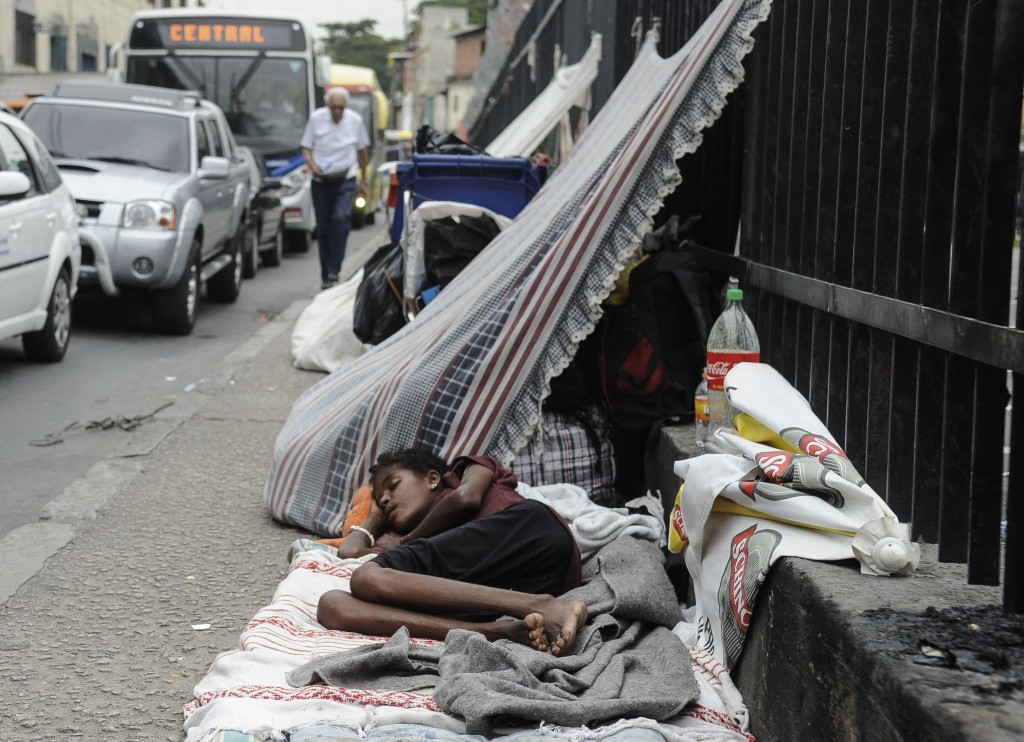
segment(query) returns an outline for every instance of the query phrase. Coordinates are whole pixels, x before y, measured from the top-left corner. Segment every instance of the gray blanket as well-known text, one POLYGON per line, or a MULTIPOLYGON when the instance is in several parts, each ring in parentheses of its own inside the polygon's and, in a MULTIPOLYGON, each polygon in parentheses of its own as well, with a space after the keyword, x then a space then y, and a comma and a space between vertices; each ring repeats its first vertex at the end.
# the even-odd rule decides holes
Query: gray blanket
POLYGON ((287 680, 294 685, 322 682, 349 687, 372 687, 391 690, 408 690, 425 688, 434 680, 434 698, 445 711, 466 720, 468 734, 488 735, 496 719, 539 721, 565 726, 581 726, 623 717, 644 717, 659 720, 676 714, 698 695, 689 654, 682 642, 667 629, 681 619, 673 590, 664 572, 661 553, 653 543, 627 537, 608 544, 596 555, 596 574, 586 584, 564 596, 585 600, 591 617, 576 639, 573 654, 559 658, 507 641, 490 642, 474 631, 450 631, 442 648, 429 649, 410 645, 404 628, 386 643, 316 659, 290 673, 287 680))

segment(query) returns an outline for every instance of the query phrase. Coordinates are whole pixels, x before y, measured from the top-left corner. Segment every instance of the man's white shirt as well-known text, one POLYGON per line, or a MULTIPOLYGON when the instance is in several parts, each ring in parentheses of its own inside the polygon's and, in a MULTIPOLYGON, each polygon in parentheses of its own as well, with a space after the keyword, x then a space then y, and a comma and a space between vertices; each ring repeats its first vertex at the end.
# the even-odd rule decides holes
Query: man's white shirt
POLYGON ((344 171, 348 177, 354 177, 358 171, 357 151, 369 147, 370 143, 368 134, 360 115, 346 108, 340 121, 335 124, 327 107, 315 109, 307 123, 300 143, 302 147, 311 149, 314 162, 319 165, 325 174, 333 174, 344 171))

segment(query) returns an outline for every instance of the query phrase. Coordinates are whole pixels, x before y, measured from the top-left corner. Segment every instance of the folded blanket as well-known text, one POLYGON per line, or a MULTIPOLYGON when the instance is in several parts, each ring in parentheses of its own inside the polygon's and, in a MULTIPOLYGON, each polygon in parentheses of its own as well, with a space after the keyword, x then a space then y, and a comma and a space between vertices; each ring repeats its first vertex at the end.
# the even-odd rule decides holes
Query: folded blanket
POLYGON ((403 626, 386 643, 365 646, 336 654, 315 658, 286 675, 289 685, 302 686, 320 683, 332 686, 344 686, 352 688, 372 688, 394 691, 412 691, 435 687, 438 674, 437 666, 441 653, 440 646, 420 646, 411 644, 408 629, 403 626))
MULTIPOLYGON (((596 555, 596 577, 565 596, 586 601, 592 617, 577 637, 573 654, 557 657, 508 641, 489 642, 477 632, 451 631, 436 659, 438 677, 433 697, 441 709, 466 720, 466 733, 490 735, 495 718, 510 717, 574 727, 619 717, 642 717, 659 720, 674 716, 699 695, 687 649, 669 629, 682 619, 671 585, 664 573, 661 553, 654 544, 640 539, 624 538, 611 542, 596 555)), ((360 687, 377 673, 373 685, 390 690, 412 690, 429 681, 434 654, 428 647, 413 648, 404 629, 383 645, 314 659, 288 675, 289 683, 323 682, 348 687, 360 687)))

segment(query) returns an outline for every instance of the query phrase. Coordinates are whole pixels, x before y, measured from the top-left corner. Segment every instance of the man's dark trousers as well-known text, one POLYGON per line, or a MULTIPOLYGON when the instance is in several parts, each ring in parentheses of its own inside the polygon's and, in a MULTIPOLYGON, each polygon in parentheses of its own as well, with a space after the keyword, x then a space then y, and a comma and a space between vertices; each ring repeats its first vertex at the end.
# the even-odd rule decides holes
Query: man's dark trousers
POLYGON ((336 279, 340 272, 350 230, 350 215, 356 188, 356 178, 352 177, 334 184, 328 184, 315 178, 311 183, 311 192, 317 223, 317 236, 320 259, 322 280, 336 279))

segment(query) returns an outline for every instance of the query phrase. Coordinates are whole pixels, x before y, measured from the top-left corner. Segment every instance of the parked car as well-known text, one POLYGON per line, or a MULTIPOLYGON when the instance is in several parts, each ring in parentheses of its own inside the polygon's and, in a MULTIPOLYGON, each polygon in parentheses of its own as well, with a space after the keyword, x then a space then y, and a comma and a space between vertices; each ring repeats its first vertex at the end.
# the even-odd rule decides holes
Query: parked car
POLYGON ((260 264, 272 267, 280 265, 284 249, 284 206, 282 202, 283 188, 281 181, 268 175, 264 159, 250 148, 239 145, 238 149, 246 161, 250 179, 250 203, 246 225, 245 248, 243 252, 243 275, 247 278, 254 277, 260 264))
POLYGON ((20 116, 51 151, 74 197, 86 213, 79 230, 83 249, 81 286, 99 287, 110 296, 130 287, 151 293, 154 328, 167 334, 189 334, 194 327, 203 283, 209 299, 229 303, 235 301, 241 288, 243 243, 250 200, 249 172, 220 109, 194 92, 127 84, 61 83, 51 95, 35 98, 20 116))
POLYGON ((24 352, 32 361, 55 362, 63 359, 69 343, 72 324, 72 302, 77 290, 81 256, 75 203, 56 166, 38 137, 16 117, 0 112, 0 340, 21 335, 24 352))

